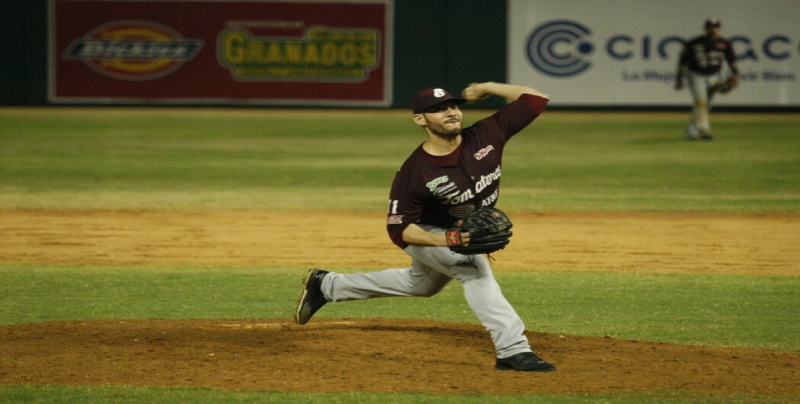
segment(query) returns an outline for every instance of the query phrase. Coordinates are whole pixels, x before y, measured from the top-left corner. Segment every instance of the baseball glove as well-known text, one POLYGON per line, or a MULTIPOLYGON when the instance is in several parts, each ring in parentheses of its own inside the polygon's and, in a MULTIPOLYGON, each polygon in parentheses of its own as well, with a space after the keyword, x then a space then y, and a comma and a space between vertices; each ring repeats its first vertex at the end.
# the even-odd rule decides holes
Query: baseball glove
POLYGON ((486 207, 473 212, 456 222, 453 228, 447 231, 447 240, 451 251, 465 255, 488 254, 504 248, 510 243, 509 239, 512 235, 511 229, 513 225, 507 215, 498 209, 490 207, 486 207), (462 233, 469 233, 469 239, 466 245, 462 242, 462 233))
POLYGON ((720 83, 714 84, 713 91, 718 93, 725 94, 731 91, 738 83, 738 76, 731 76, 724 81, 720 83))

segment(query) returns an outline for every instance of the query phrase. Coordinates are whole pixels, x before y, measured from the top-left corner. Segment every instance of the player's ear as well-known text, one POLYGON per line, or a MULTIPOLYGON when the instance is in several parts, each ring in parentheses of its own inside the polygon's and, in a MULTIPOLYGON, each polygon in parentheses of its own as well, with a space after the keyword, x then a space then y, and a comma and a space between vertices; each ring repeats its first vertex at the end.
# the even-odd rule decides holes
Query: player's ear
POLYGON ((422 126, 426 126, 427 124, 427 122, 425 118, 422 114, 414 114, 413 117, 414 122, 419 125, 422 126))

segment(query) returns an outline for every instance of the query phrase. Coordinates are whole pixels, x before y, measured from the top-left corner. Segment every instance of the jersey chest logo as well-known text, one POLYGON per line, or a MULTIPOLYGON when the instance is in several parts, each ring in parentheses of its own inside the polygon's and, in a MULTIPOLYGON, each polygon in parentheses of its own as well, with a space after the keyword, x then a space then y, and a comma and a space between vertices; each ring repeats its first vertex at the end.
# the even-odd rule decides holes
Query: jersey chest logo
POLYGON ((437 178, 431 181, 426 184, 426 186, 432 193, 436 188, 437 186, 445 182, 449 181, 449 177, 445 175, 437 178))
POLYGON ((488 146, 483 148, 474 154, 474 156, 476 160, 480 160, 487 156, 493 149, 495 148, 491 145, 488 146))

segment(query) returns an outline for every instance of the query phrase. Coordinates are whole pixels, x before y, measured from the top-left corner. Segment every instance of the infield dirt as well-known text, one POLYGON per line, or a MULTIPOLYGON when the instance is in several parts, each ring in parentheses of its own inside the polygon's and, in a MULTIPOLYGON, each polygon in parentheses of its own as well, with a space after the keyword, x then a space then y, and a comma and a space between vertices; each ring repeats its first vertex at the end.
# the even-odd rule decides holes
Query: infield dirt
MULTIPOLYGON (((493 371, 493 348, 485 331, 478 325, 415 320, 320 318, 302 327, 287 319, 205 320, 118 320, 53 322, 0 326, 0 384, 126 385, 139 386, 202 386, 223 389, 258 389, 284 391, 413 391, 443 394, 485 393, 490 394, 533 393, 578 394, 673 391, 732 395, 741 394, 800 397, 800 353, 672 344, 527 332, 533 348, 559 367, 556 373, 526 374, 493 371), (336 350, 323 343, 336 340, 336 350)), ((53 211, 3 211, 0 216, 0 263, 274 266, 376 268, 408 265, 409 258, 388 241, 381 214, 281 212, 53 211)), ((514 243, 527 248, 510 248, 496 254, 495 270, 604 271, 798 276, 799 214, 565 213, 511 212, 515 225, 514 243)))

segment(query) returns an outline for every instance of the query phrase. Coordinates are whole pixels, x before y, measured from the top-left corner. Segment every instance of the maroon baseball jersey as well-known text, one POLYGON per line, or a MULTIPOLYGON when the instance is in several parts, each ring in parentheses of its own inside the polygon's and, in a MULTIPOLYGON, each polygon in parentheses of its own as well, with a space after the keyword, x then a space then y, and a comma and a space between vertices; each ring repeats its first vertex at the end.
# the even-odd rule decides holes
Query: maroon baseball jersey
POLYGON ((715 38, 706 35, 697 37, 686 43, 681 54, 680 60, 680 64, 688 66, 689 70, 700 74, 709 75, 719 72, 725 59, 730 65, 734 62, 736 57, 731 42, 723 37, 715 38))
POLYGON ((462 142, 454 152, 446 156, 433 156, 424 151, 421 144, 409 157, 398 171, 392 186, 388 214, 387 227, 391 240, 402 249, 407 246, 401 237, 408 224, 425 224, 448 228, 459 218, 482 207, 495 205, 499 195, 502 153, 507 141, 533 121, 546 107, 547 99, 529 94, 525 94, 491 116, 480 121, 462 131, 462 142))

